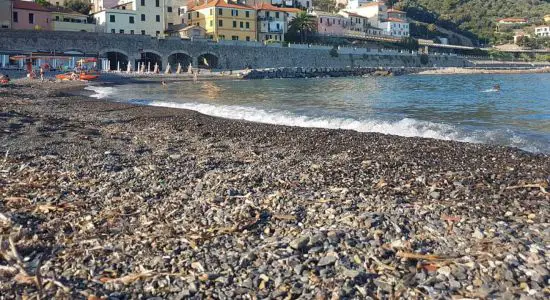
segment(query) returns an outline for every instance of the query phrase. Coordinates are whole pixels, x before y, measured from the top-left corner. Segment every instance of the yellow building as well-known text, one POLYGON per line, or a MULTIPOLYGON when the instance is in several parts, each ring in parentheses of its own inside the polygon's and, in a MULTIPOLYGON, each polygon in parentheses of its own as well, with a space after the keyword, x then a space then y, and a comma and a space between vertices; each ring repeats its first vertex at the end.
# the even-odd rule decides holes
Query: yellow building
POLYGON ((544 21, 548 24, 550 24, 550 15, 545 15, 544 17, 544 21))
POLYGON ((234 3, 229 3, 222 0, 214 0, 205 4, 194 7, 188 12, 188 25, 196 25, 206 29, 206 35, 214 40, 229 40, 252 41, 257 41, 257 17, 255 8, 246 5, 234 3))
POLYGON ((51 13, 51 22, 52 30, 57 31, 73 31, 88 32, 92 32, 96 31, 96 25, 88 22, 88 16, 85 15, 60 6, 51 6, 47 8, 51 13))

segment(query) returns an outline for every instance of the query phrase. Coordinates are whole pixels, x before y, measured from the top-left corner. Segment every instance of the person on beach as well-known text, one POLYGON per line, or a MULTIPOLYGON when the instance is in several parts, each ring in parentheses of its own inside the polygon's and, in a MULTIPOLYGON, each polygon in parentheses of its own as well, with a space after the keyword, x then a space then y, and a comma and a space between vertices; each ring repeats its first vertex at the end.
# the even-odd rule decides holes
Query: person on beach
POLYGON ((161 85, 164 87, 168 86, 167 85, 165 81, 161 81, 161 85))
POLYGON ((198 72, 194 72, 193 75, 193 80, 195 83, 198 82, 198 72))
POLYGON ((40 74, 40 78, 43 83, 44 80, 44 76, 45 72, 43 67, 41 66, 39 70, 40 74))

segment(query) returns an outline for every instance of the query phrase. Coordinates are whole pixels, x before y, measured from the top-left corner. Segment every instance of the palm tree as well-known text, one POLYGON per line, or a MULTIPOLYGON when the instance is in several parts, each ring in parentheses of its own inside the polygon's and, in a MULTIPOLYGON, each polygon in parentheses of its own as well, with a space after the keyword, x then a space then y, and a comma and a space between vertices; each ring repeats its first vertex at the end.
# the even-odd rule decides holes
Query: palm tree
POLYGON ((317 22, 315 17, 304 12, 300 12, 294 19, 289 22, 289 30, 296 32, 300 34, 301 41, 302 43, 306 41, 307 34, 311 32, 315 32, 317 29, 317 22))

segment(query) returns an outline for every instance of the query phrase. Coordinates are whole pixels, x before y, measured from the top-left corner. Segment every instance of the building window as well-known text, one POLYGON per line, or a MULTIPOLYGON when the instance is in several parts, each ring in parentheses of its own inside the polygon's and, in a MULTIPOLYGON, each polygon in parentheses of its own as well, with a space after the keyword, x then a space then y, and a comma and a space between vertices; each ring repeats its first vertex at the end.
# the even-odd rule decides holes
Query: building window
POLYGON ((141 6, 145 6, 145 0, 141 0, 141 6))
POLYGON ((237 26, 237 22, 235 21, 233 21, 233 28, 236 28, 237 26))
POLYGON ((160 35, 160 31, 156 31, 156 36, 159 36, 160 35))
POLYGON ((199 12, 196 12, 196 16, 198 19, 199 16, 199 12))
POLYGON ((129 16, 129 22, 130 24, 134 24, 135 20, 134 21, 134 16, 129 16))
POLYGON ((160 7, 160 0, 156 0, 155 5, 156 7, 160 7))
POLYGON ((210 9, 209 11, 209 15, 212 16, 213 14, 213 9, 210 9))
POLYGON ((124 30, 122 29, 121 28, 119 32, 122 34, 124 34, 124 30))
POLYGON ((231 12, 233 13, 230 15, 234 16, 238 16, 238 10, 232 10, 231 12))
POLYGON ((59 21, 60 19, 60 17, 59 16, 55 16, 55 21, 59 21))
POLYGON ((219 35, 219 40, 225 40, 225 35, 219 35))
POLYGON ((221 17, 223 15, 223 11, 220 7, 218 10, 218 13, 221 17))
POLYGON ((133 35, 134 34, 134 30, 130 30, 130 34, 133 35))
POLYGON ((319 18, 319 23, 322 24, 323 23, 323 19, 321 18, 319 18))
POLYGON ((264 14, 266 14, 266 18, 269 18, 270 16, 270 12, 268 11, 264 14))
POLYGON ((239 37, 237 36, 232 36, 232 40, 239 40, 239 37))
POLYGON ((13 22, 17 23, 18 21, 18 12, 13 12, 13 22))
POLYGON ((218 22, 218 26, 221 27, 223 27, 223 20, 219 20, 218 22))
POLYGON ((160 22, 161 18, 160 20, 160 15, 156 15, 156 22, 160 22))
POLYGON ((250 17, 250 13, 251 12, 247 11, 246 10, 245 15, 248 19, 250 17))
POLYGON ((246 41, 250 41, 250 37, 248 36, 246 36, 246 41))
POLYGON ((33 13, 29 13, 29 20, 28 18, 29 24, 34 24, 34 15, 33 13))
POLYGON ((280 13, 279 12, 275 12, 275 17, 278 18, 280 17, 280 13))
POLYGON ((171 12, 173 11, 171 6, 168 6, 167 8, 167 12, 169 13, 173 13, 171 12))
POLYGON ((246 28, 249 29, 250 27, 250 23, 248 22, 246 22, 246 28))
POLYGON ((213 20, 210 20, 210 26, 213 27, 213 20))
POLYGON ((115 29, 111 29, 111 33, 115 34, 113 33, 115 33, 115 29))
POLYGON ((241 21, 239 25, 240 25, 240 28, 244 28, 244 23, 241 21))
MULTIPOLYGON (((191 20, 191 13, 188 13, 188 19, 191 20)), ((183 20, 182 23, 184 23, 183 20)))
POLYGON ((145 21, 146 19, 145 14, 141 14, 141 21, 145 21))

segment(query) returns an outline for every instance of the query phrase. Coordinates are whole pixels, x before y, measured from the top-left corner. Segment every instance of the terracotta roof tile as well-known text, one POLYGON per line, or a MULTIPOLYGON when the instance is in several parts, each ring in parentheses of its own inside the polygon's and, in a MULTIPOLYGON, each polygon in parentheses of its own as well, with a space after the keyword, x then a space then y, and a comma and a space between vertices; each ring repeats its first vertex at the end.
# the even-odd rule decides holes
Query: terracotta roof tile
POLYGON ((15 2, 14 0, 13 7, 15 9, 30 10, 37 11, 43 11, 48 12, 50 11, 46 8, 34 2, 24 1, 16 0, 15 2))
POLYGON ((212 0, 202 5, 196 6, 190 9, 190 11, 194 11, 206 8, 215 7, 231 8, 240 9, 249 9, 253 10, 255 9, 251 6, 241 4, 231 3, 227 3, 226 1, 222 0, 212 0))

